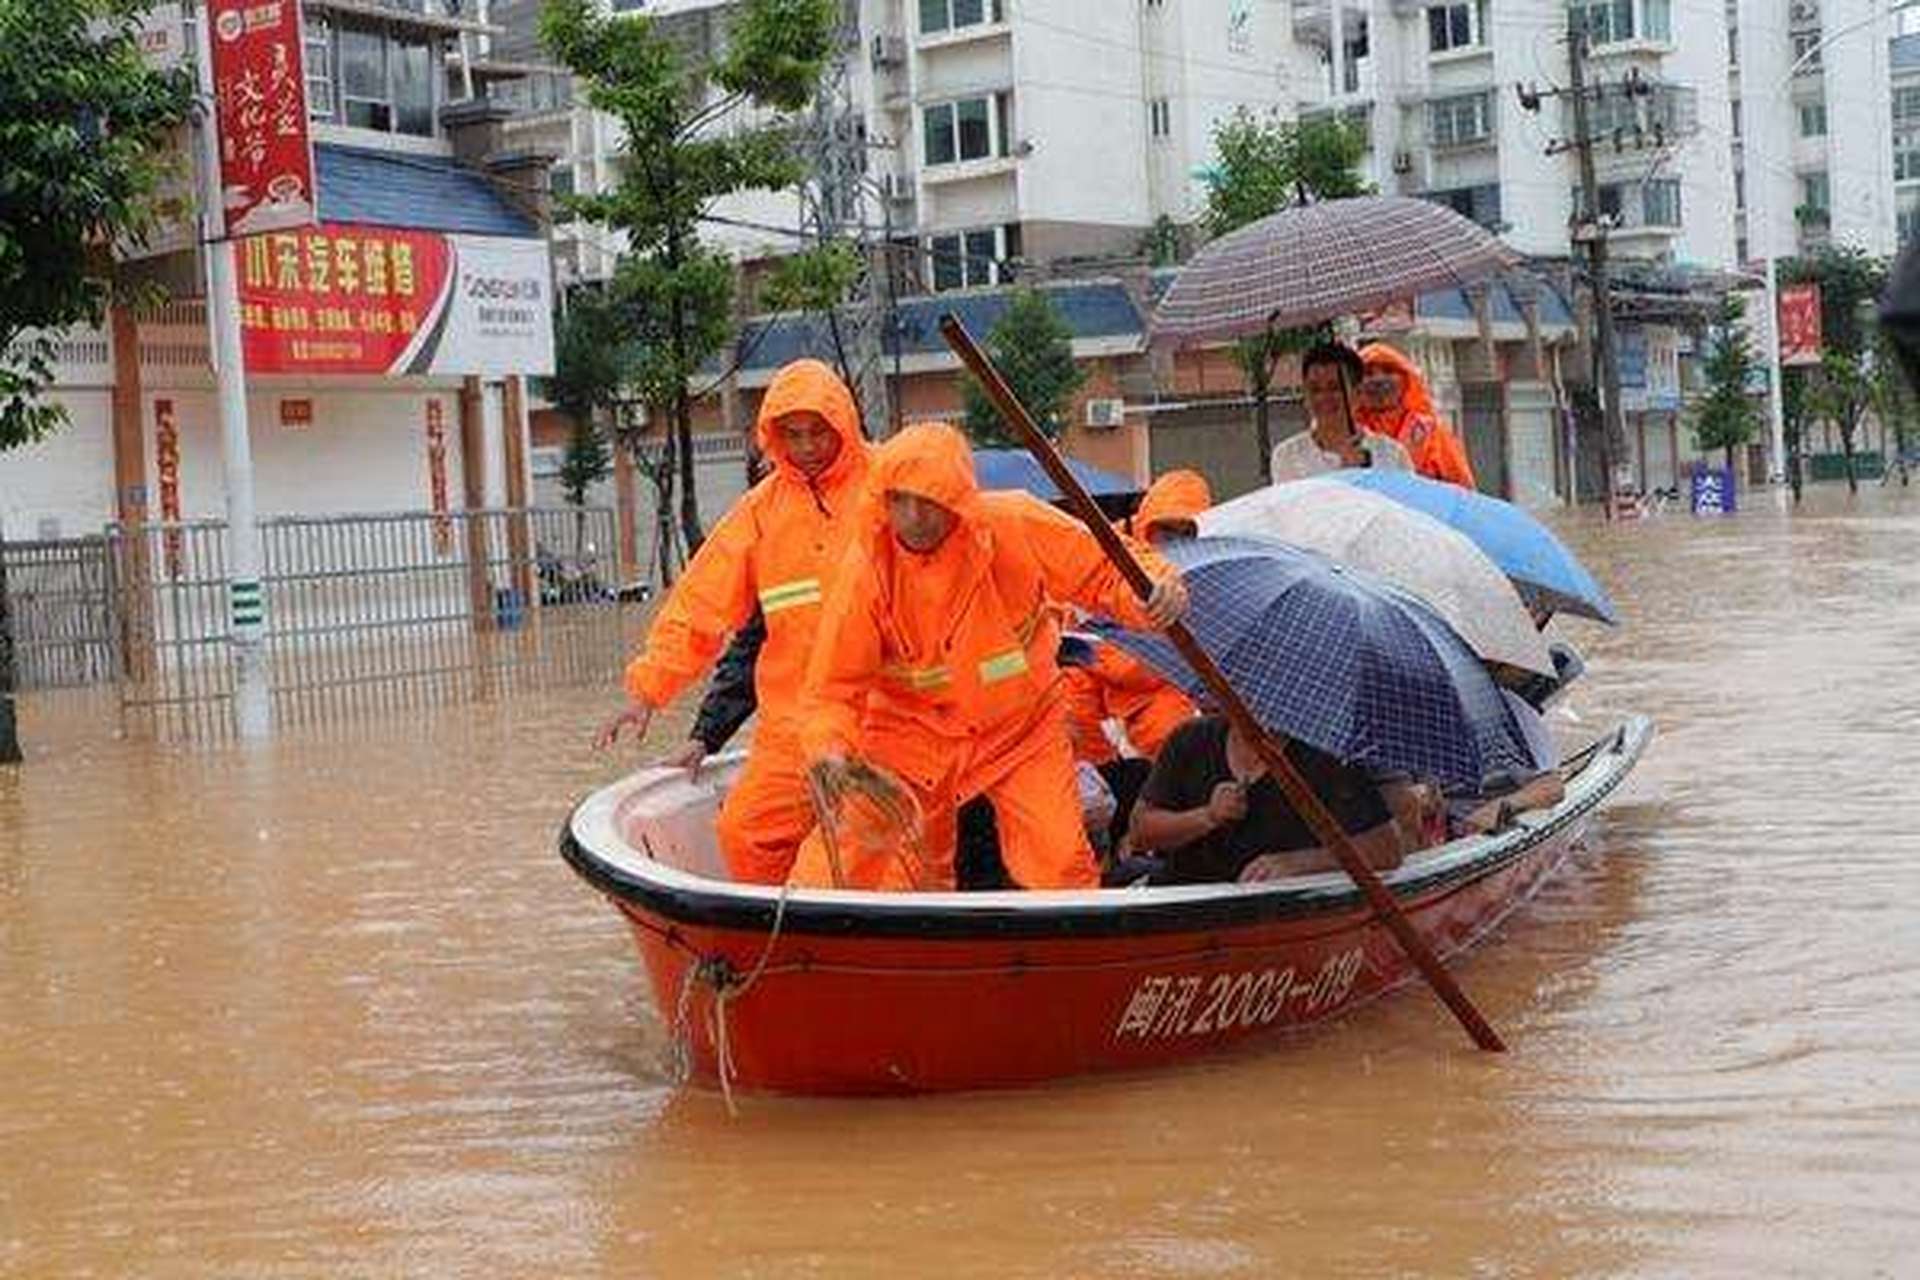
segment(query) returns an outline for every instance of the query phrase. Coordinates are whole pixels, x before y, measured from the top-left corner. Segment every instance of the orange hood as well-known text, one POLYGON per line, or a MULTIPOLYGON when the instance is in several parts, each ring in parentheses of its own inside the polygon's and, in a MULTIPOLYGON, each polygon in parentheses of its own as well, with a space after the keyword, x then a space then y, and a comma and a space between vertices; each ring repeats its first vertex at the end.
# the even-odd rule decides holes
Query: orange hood
POLYGON ((850 391, 831 367, 816 359, 801 359, 784 366, 776 373, 762 399, 756 421, 756 440, 763 454, 788 478, 817 487, 825 486, 854 468, 869 450, 861 433, 858 411, 850 391), (777 422, 782 416, 802 411, 819 414, 839 436, 842 449, 825 471, 811 480, 789 459, 777 422))
POLYGON ((1357 402, 1354 406, 1355 419, 1368 429, 1398 438, 1398 428, 1406 419, 1424 417, 1438 422, 1439 416, 1426 380, 1418 365, 1396 348, 1384 343, 1374 343, 1361 348, 1360 355, 1366 375, 1385 371, 1398 375, 1402 389, 1397 407, 1383 414, 1369 412, 1357 402))
POLYGON ((920 421, 905 428, 874 451, 866 487, 868 529, 890 543, 886 497, 889 492, 906 492, 935 502, 959 514, 963 525, 977 520, 980 496, 971 450, 965 437, 948 423, 920 421))
POLYGON ((1169 522, 1193 522, 1199 514, 1213 505, 1210 488, 1204 477, 1192 470, 1175 470, 1160 476, 1148 489, 1135 513, 1127 522, 1127 531, 1137 538, 1144 540, 1149 536, 1154 525, 1169 522))

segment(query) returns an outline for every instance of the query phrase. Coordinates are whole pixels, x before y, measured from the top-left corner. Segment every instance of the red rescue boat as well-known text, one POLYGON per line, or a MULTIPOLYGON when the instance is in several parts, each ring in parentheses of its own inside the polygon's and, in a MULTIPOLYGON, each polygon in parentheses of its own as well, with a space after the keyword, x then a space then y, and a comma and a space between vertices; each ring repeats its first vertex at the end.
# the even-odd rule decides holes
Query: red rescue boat
MULTIPOLYGON (((670 768, 645 770, 586 799, 561 834, 561 853, 580 875, 609 898, 632 928, 659 1008, 694 1080, 738 1088, 808 1094, 871 1094, 1013 1086, 1087 1072, 1158 1067, 1243 1041, 1281 1036, 1352 1009, 1411 980, 1415 973, 1344 874, 1328 873, 1265 884, 1038 892, 895 894, 740 886, 728 882, 712 836, 716 791, 728 769, 720 761, 698 786, 670 768)), ((1464 839, 1421 853, 1384 878, 1409 917, 1442 957, 1470 947, 1530 895, 1580 838, 1590 813, 1625 779, 1651 735, 1650 721, 1637 716, 1603 741, 1568 778, 1564 802, 1494 835, 1464 839)))

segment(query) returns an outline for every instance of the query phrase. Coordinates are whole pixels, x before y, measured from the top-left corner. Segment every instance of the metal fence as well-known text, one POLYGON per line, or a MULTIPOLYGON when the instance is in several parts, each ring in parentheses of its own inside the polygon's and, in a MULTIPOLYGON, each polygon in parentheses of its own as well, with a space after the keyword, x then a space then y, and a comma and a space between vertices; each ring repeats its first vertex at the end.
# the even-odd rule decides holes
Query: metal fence
POLYGON ((4 564, 17 688, 24 691, 83 686, 113 680, 119 672, 119 645, 113 605, 112 562, 104 537, 8 542, 0 545, 4 564))
MULTIPOLYGON (((261 523, 265 645, 275 722, 303 724, 613 678, 623 646, 622 613, 612 560, 613 514, 603 509, 539 509, 271 518, 261 523)), ((120 586, 116 594, 124 647, 120 705, 129 727, 167 737, 217 737, 232 731, 233 677, 228 633, 225 528, 219 521, 114 528, 108 539, 120 586)))

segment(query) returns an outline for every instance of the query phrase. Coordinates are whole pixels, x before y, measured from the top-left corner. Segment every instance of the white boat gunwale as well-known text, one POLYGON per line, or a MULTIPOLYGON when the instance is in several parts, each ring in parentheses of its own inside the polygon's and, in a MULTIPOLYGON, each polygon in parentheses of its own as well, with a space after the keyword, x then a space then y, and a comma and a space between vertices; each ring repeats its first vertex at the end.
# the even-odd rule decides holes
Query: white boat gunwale
MULTIPOLYGON (((1366 908, 1359 890, 1343 872, 1329 872, 1262 884, 1219 884, 1116 889, 961 891, 908 894, 736 884, 689 872, 626 842, 616 821, 624 803, 674 770, 651 769, 637 772, 588 796, 568 817, 559 840, 561 855, 586 882, 624 906, 658 915, 679 924, 765 933, 778 917, 787 934, 978 939, 1001 937, 1102 937, 1189 932, 1202 928, 1241 927, 1315 916, 1334 916, 1366 908)), ((1417 856, 1382 877, 1397 898, 1410 899, 1488 876, 1554 838, 1586 816, 1622 783, 1652 736, 1652 721, 1636 714, 1619 725, 1569 780, 1564 801, 1550 810, 1524 814, 1503 832, 1460 839, 1417 856)), ((713 762, 723 769, 731 756, 713 762)))

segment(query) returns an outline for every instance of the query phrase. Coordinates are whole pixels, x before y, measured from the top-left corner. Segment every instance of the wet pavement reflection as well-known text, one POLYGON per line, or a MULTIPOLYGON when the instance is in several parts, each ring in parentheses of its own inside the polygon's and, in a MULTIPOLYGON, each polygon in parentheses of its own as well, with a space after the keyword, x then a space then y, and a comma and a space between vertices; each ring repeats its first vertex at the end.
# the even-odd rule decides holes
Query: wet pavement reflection
POLYGON ((0 1274, 48 1277, 905 1275, 1904 1274, 1920 1245, 1920 840, 1908 809, 1920 760, 1918 495, 1820 490, 1791 518, 1765 499, 1718 525, 1672 515, 1623 529, 1581 519, 1565 527, 1622 605, 1623 629, 1568 628, 1590 665, 1560 731, 1578 740, 1632 709, 1655 715, 1661 736, 1574 862, 1460 972, 1514 1050, 1502 1059, 1474 1054, 1439 1007, 1410 990, 1298 1042, 1165 1073, 998 1094, 863 1103, 747 1098, 736 1121, 712 1095, 667 1087, 662 1034, 622 925, 555 856, 553 836, 567 805, 620 769, 586 745, 612 689, 292 733, 262 750, 161 748, 105 737, 97 707, 67 696, 28 704, 29 767, 0 781, 0 1274))

